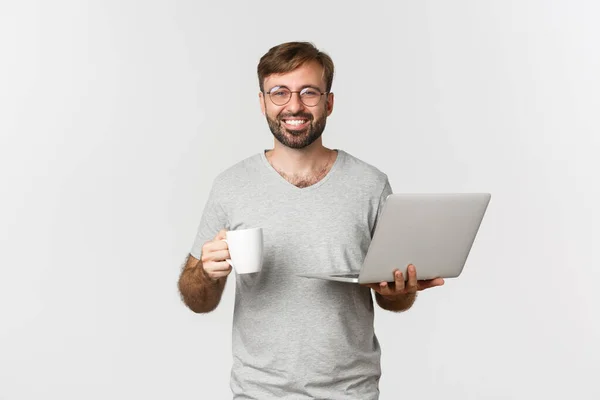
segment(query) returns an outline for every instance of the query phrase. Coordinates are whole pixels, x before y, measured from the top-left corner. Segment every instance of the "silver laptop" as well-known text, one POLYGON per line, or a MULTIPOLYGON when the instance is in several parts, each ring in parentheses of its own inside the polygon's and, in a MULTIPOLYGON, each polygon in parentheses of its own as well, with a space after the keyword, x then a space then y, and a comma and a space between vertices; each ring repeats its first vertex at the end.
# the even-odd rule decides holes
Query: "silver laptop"
POLYGON ((303 277, 358 283, 393 282, 393 270, 398 268, 407 280, 407 265, 414 264, 417 272, 417 279, 454 278, 461 274, 491 198, 490 193, 455 193, 453 194, 392 194, 387 197, 380 215, 372 240, 360 271, 311 274, 297 274, 303 277))

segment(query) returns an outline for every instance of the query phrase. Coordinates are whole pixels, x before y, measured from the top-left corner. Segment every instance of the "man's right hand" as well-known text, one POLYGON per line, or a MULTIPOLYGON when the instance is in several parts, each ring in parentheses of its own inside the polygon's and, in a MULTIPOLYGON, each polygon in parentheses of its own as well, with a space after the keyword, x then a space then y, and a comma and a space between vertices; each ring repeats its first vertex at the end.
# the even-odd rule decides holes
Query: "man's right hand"
POLYGON ((227 243, 222 240, 226 238, 226 230, 224 229, 217 234, 213 240, 207 242, 203 245, 201 258, 203 269, 210 279, 215 280, 215 281, 220 278, 226 277, 231 273, 232 269, 231 265, 225 260, 230 258, 230 256, 227 243))

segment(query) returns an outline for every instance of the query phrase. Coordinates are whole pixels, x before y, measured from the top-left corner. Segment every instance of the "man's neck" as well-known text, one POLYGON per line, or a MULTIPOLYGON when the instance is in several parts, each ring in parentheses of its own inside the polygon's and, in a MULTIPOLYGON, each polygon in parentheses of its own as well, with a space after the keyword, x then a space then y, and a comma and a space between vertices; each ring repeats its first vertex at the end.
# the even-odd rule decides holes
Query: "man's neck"
POLYGON ((266 156, 269 162, 278 173, 291 183, 300 187, 306 187, 316 183, 320 180, 328 173, 336 158, 336 152, 323 146, 320 139, 305 148, 301 149, 294 149, 284 146, 277 142, 272 150, 267 151, 266 156))

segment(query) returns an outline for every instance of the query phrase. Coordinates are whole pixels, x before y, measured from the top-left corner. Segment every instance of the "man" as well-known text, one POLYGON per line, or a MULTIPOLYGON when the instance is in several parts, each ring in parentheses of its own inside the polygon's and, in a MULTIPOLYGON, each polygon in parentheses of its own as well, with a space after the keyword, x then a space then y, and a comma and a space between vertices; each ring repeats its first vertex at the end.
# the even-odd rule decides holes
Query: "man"
POLYGON ((393 311, 405 311, 414 303, 417 291, 443 284, 443 280, 416 281, 414 266, 410 266, 407 284, 399 269, 395 273, 395 283, 361 285, 301 278, 295 275, 301 272, 334 271, 344 272, 359 269, 368 249, 383 201, 392 190, 385 174, 345 152, 324 147, 321 137, 334 104, 334 96, 331 91, 334 69, 332 59, 309 43, 293 42, 273 47, 261 58, 258 68, 260 106, 275 139, 273 149, 255 155, 222 172, 215 180, 200 223, 197 236, 179 281, 179 289, 186 306, 198 313, 210 312, 217 307, 232 268, 225 260, 230 256, 224 239, 226 230, 262 227, 264 235, 264 263, 260 273, 237 275, 232 337, 234 358, 231 377, 231 388, 235 399, 379 399, 380 347, 373 328, 374 311, 371 288, 380 307, 393 311))

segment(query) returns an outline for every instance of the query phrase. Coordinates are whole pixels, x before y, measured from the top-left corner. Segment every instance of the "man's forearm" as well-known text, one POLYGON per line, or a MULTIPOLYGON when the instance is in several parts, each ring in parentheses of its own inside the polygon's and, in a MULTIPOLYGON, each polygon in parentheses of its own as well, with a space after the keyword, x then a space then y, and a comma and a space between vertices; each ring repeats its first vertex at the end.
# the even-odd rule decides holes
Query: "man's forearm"
POLYGON ((197 313, 206 313, 212 311, 218 306, 223 292, 227 277, 221 278, 215 281, 210 278, 203 269, 201 261, 199 261, 194 265, 186 265, 179 279, 178 286, 182 299, 187 306, 193 311, 197 313))
POLYGON ((405 311, 411 308, 414 303, 416 299, 416 293, 411 293, 399 296, 399 297, 392 299, 384 297, 378 293, 375 292, 376 301, 380 307, 386 310, 397 312, 405 311))

